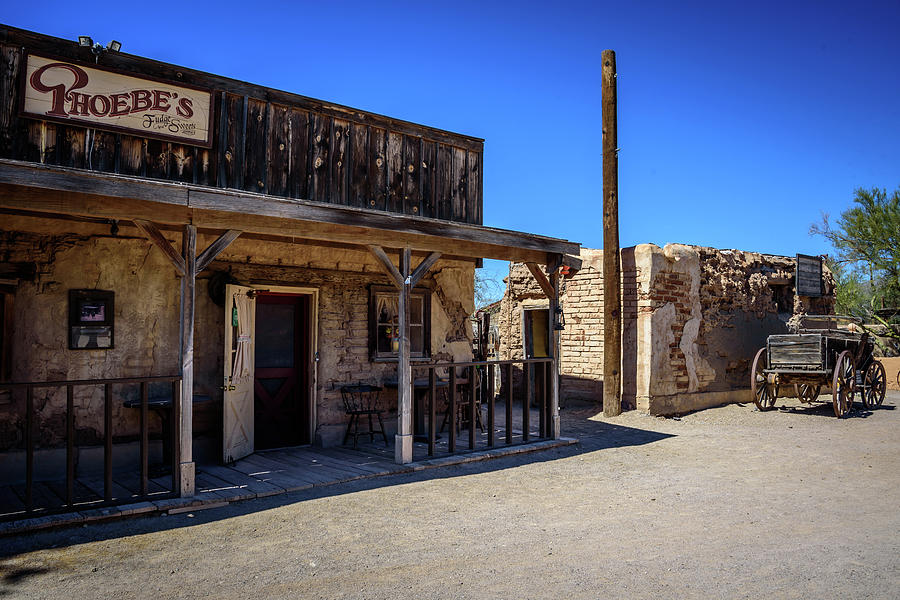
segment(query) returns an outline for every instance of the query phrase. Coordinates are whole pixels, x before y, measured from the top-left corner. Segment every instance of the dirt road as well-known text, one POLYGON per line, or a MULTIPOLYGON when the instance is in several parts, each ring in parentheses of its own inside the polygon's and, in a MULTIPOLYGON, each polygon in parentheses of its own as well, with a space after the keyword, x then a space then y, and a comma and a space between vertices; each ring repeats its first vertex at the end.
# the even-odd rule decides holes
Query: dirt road
POLYGON ((765 413, 735 405, 667 420, 630 413, 608 420, 583 407, 564 410, 564 429, 581 437, 582 444, 565 449, 285 495, 184 515, 144 518, 0 540, 0 595, 9 598, 399 598, 900 598, 900 516, 896 507, 900 483, 900 393, 890 392, 883 409, 836 420, 829 405, 811 409, 788 400, 790 408, 765 413))

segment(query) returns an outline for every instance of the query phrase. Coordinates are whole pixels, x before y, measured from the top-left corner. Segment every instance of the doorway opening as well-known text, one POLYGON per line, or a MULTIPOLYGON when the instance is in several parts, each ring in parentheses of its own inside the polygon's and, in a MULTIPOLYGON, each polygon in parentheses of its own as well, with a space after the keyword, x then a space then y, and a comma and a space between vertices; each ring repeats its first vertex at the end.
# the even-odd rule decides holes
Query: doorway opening
POLYGON ((260 291, 256 296, 254 381, 254 414, 255 446, 257 450, 310 444, 310 417, 311 413, 309 389, 310 337, 310 299, 309 295, 269 292, 260 291))

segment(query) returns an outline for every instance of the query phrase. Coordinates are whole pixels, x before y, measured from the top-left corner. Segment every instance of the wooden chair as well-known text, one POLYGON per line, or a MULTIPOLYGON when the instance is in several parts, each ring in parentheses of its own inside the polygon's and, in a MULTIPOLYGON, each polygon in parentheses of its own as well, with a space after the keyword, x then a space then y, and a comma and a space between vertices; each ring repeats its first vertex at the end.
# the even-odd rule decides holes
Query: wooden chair
POLYGON ((343 442, 344 446, 351 435, 354 439, 354 450, 358 444, 358 437, 368 435, 370 438, 370 442, 374 442, 376 432, 381 434, 387 447, 388 443, 381 414, 385 411, 378 406, 381 387, 365 384, 351 385, 341 387, 341 396, 345 407, 345 411, 350 417, 343 442), (368 417, 368 431, 359 432, 359 423, 362 416, 368 417), (379 428, 374 429, 372 415, 377 417, 379 428))
MULTIPOLYGON (((469 382, 468 374, 469 370, 463 367, 462 374, 457 376, 456 380, 457 392, 457 413, 455 421, 456 428, 458 434, 463 426, 467 426, 469 421, 469 409, 471 389, 469 382)), ((482 415, 481 395, 478 393, 480 381, 480 372, 476 371, 476 405, 475 407, 476 425, 482 433, 485 431, 482 415)), ((451 411, 449 395, 449 390, 447 390, 445 398, 446 402, 445 406, 444 415, 440 431, 443 432, 451 417, 450 413, 451 411)))

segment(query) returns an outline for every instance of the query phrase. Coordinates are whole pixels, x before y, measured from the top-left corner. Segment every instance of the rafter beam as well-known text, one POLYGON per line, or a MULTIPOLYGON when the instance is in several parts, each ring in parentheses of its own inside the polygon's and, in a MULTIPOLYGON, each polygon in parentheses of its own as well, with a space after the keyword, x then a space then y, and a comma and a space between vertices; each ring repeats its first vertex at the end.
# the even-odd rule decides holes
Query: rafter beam
POLYGON ((380 246, 372 245, 366 246, 369 250, 376 258, 383 269, 389 276, 392 282, 398 289, 402 289, 404 285, 405 279, 391 260, 380 246))
POLYGON ((162 234, 155 224, 149 221, 138 219, 133 219, 135 226, 148 236, 151 242, 163 252, 169 259, 180 276, 184 276, 186 272, 185 261, 181 255, 162 234))
POLYGON ((428 272, 435 263, 439 260, 442 255, 438 252, 432 252, 423 260, 409 276, 410 282, 410 286, 412 287, 416 286, 419 282, 428 272))
POLYGON ((234 241, 241 235, 242 231, 236 230, 228 230, 208 246, 197 258, 197 271, 198 273, 206 269, 211 262, 234 241))
POLYGON ((555 293, 552 285, 538 264, 529 262, 526 265, 541 288, 544 294, 549 298, 553 298, 555 293))

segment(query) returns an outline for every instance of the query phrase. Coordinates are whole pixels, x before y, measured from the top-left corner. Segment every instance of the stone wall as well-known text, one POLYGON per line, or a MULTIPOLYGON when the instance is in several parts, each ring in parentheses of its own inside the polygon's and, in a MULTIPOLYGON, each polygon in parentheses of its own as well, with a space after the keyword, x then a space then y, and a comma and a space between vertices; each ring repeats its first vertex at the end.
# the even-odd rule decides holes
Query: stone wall
MULTIPOLYGON (((752 359, 769 334, 787 331, 787 321, 795 314, 833 312, 833 277, 825 270, 823 298, 798 297, 793 290, 795 258, 673 244, 661 248, 645 244, 622 250, 623 352, 623 405, 655 414, 679 413, 733 401, 748 401, 749 371, 752 359)), ((603 354, 603 303, 602 250, 582 249, 583 268, 571 280, 562 279, 560 298, 567 326, 561 337, 561 401, 580 398, 602 402, 603 354)), ((512 264, 500 312, 501 358, 519 358, 522 352, 521 310, 530 305, 546 305, 546 301, 524 264, 512 264)))
MULTIPOLYGON (((134 228, 123 225, 114 237, 108 225, 7 216, 0 234, 0 262, 37 262, 38 273, 33 281, 20 281, 16 287, 12 381, 30 381, 176 375, 179 367, 179 279, 169 261, 134 228), (101 289, 115 291, 115 349, 106 350, 67 350, 68 289, 101 289)), ((278 285, 318 289, 318 362, 316 400, 317 440, 325 444, 340 443, 346 421, 339 395, 340 385, 353 382, 380 382, 385 375, 396 373, 396 362, 370 362, 368 351, 368 285, 390 285, 387 277, 368 252, 340 247, 239 238, 198 277, 195 338, 195 394, 211 396, 212 415, 204 415, 204 407, 195 411, 195 434, 199 425, 215 435, 222 431, 221 418, 225 310, 211 299, 207 287, 212 272, 228 271, 241 285, 278 285)), ((464 323, 474 308, 474 263, 464 261, 440 260, 422 284, 432 289, 432 356, 437 360, 471 360, 471 333, 464 323)), ((39 427, 38 442, 43 448, 61 445, 64 432, 65 391, 38 391, 34 399, 39 427)), ((76 424, 78 444, 89 444, 102 440, 102 388, 84 388, 77 393, 76 424)), ((17 393, 0 397, 0 451, 21 446, 24 427, 24 397, 17 393)), ((137 411, 123 407, 121 401, 138 390, 120 390, 113 406, 114 438, 126 440, 138 435, 137 411)), ((180 249, 180 233, 165 231, 165 237, 180 249)), ((386 395, 383 404, 395 414, 396 395, 386 395)), ((205 248, 215 236, 200 235, 197 248, 205 248)), ((387 419, 388 428, 396 428, 395 419, 387 419)), ((150 427, 157 432, 160 424, 153 420, 150 427)))

